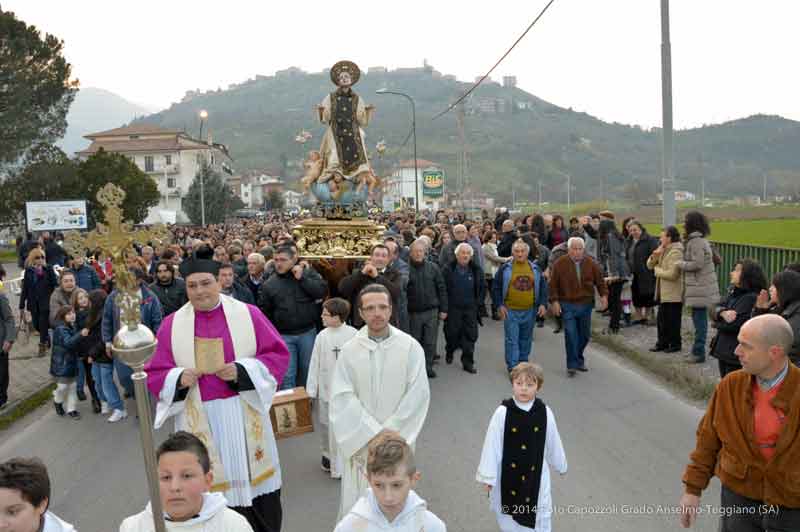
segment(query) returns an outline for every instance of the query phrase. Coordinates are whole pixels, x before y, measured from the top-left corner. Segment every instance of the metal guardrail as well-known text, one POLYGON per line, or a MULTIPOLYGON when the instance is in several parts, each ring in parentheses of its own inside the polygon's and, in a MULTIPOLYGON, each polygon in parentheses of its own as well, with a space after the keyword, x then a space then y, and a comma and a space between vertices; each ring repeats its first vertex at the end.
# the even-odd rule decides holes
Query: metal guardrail
POLYGON ((722 259, 721 263, 717 268, 718 284, 723 295, 727 289, 730 282, 729 274, 739 259, 749 258, 758 262, 762 267, 769 283, 773 275, 782 270, 788 264, 800 261, 800 249, 784 248, 710 241, 722 259))

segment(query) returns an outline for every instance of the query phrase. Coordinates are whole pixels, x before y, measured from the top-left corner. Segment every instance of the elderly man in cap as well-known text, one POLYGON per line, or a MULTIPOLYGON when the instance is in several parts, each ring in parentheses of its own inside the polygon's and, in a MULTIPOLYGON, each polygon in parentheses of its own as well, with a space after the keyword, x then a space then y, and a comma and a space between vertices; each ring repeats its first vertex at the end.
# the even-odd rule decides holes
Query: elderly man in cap
POLYGON ((720 532, 787 532, 800 530, 800 394, 796 393, 800 385, 800 370, 789 361, 788 354, 794 339, 792 328, 783 317, 776 315, 762 315, 749 320, 741 327, 735 352, 743 368, 729 373, 717 386, 696 432, 697 443, 682 478, 685 492, 680 501, 682 526, 688 529, 694 522, 698 513, 701 492, 707 487, 712 476, 717 476, 721 484, 720 532))
POLYGON ((280 500, 281 476, 278 454, 269 414, 270 404, 288 366, 289 353, 280 335, 258 308, 220 294, 220 285, 217 280, 220 264, 212 259, 214 251, 208 246, 201 246, 190 260, 184 261, 180 267, 186 286, 189 302, 165 320, 157 335, 158 343, 154 357, 146 366, 149 390, 158 398, 155 427, 160 428, 169 417, 176 416, 175 429, 188 431, 199 437, 208 449, 212 464, 213 482, 211 490, 223 492, 229 506, 246 517, 255 532, 278 532, 283 518, 280 500))

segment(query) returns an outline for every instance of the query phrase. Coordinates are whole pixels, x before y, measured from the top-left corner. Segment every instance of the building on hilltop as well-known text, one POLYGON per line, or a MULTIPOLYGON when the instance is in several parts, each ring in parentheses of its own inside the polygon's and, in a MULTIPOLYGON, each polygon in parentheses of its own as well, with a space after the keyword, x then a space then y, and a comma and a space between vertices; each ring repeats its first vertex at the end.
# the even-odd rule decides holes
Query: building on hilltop
POLYGON ((296 77, 301 76, 307 73, 301 69, 293 66, 286 69, 275 72, 275 77, 279 79, 283 79, 296 77))
POLYGON ((389 71, 386 67, 382 66, 376 66, 372 67, 369 67, 367 71, 368 74, 385 74, 389 71))
POLYGON ((144 223, 149 224, 160 222, 185 223, 189 221, 182 206, 182 201, 203 162, 207 161, 216 172, 232 173, 230 165, 231 160, 226 146, 211 142, 210 138, 205 142, 191 137, 182 130, 162 128, 151 124, 138 124, 85 135, 87 139, 92 141, 90 146, 77 154, 82 161, 102 149, 109 152, 125 155, 156 182, 160 196, 159 205, 150 209, 144 223))

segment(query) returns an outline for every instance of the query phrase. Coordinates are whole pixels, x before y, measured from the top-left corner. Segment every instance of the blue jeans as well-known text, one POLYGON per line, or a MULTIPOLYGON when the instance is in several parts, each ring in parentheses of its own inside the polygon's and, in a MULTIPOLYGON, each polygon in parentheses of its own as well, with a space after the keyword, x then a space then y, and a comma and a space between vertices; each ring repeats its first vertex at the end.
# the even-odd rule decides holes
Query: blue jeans
POLYGON ((567 369, 576 369, 585 365, 583 353, 591 335, 591 318, 593 307, 591 303, 583 304, 565 303, 561 303, 561 313, 563 324, 566 351, 567 365, 567 369))
POLYGON ((317 332, 315 328, 311 329, 298 335, 281 335, 288 349, 290 355, 289 366, 279 389, 281 390, 294 388, 296 386, 305 386, 307 381, 311 357, 317 332))
POLYGON ((107 403, 112 410, 120 410, 124 409, 124 405, 113 379, 113 374, 114 368, 112 364, 99 363, 95 361, 92 365, 92 374, 94 379, 96 391, 99 399, 107 403))
POLYGON ((708 310, 704 307, 692 307, 692 319, 695 331, 694 342, 692 349, 692 354, 697 357, 704 358, 706 350, 706 343, 708 328, 708 310))
POLYGON ((116 358, 113 358, 113 367, 117 374, 118 381, 125 391, 132 397, 134 396, 134 385, 132 379, 133 369, 128 366, 116 358))
POLYGON ((507 310, 508 315, 504 321, 505 351, 505 357, 507 368, 510 372, 519 362, 527 362, 531 353, 533 344, 533 330, 535 318, 534 308, 526 310, 507 310))
POLYGON ((78 364, 78 371, 76 385, 78 392, 83 392, 84 390, 86 377, 85 368, 82 360, 79 357, 78 364))

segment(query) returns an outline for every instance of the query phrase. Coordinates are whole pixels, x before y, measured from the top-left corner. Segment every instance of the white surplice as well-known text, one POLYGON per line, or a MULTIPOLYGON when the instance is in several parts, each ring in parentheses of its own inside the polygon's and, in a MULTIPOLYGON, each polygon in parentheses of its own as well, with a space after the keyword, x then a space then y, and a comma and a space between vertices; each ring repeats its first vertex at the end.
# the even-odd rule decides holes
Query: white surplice
MULTIPOLYGON (((239 394, 261 413, 264 430, 268 437, 272 462, 275 472, 272 476, 253 488, 250 482, 249 462, 245 439, 245 423, 240 396, 201 402, 210 426, 213 439, 232 487, 223 493, 230 506, 251 506, 254 498, 275 491, 281 487, 281 470, 278 455, 278 451, 269 417, 269 410, 277 385, 275 380, 264 365, 255 359, 240 359, 235 362, 243 366, 256 389, 239 394)), ((154 425, 156 429, 160 428, 169 417, 176 416, 175 430, 189 430, 185 412, 185 401, 173 401, 183 367, 171 369, 166 378, 158 400, 154 425)))
POLYGON ((384 429, 396 430, 413 448, 427 415, 430 399, 430 394, 423 349, 413 337, 390 325, 389 337, 377 343, 368 337, 368 327, 364 326, 344 347, 336 365, 331 390, 330 415, 332 429, 344 462, 339 520, 343 518, 359 498, 365 494, 368 487, 366 476, 366 448, 371 439, 384 429))
POLYGON ((442 520, 428 510, 426 502, 417 495, 413 489, 409 491, 404 507, 394 520, 389 522, 383 513, 375 496, 371 489, 368 489, 366 494, 358 500, 348 514, 337 525, 334 532, 381 532, 385 531, 404 532, 446 532, 446 527, 442 520))
MULTIPOLYGON (((478 482, 491 485, 490 506, 496 515, 501 532, 547 532, 551 531, 552 504, 550 484, 550 466, 562 475, 567 473, 567 461, 554 416, 550 408, 546 406, 547 423, 545 448, 538 497, 535 530, 515 522, 510 515, 502 513, 501 480, 505 425, 507 409, 502 405, 496 409, 489 423, 482 452, 481 459, 476 476, 478 482)), ((521 403, 514 400, 516 405, 524 411, 529 412, 534 402, 521 403)))
POLYGON ((344 344, 355 336, 357 330, 349 325, 343 324, 338 327, 327 327, 316 336, 309 367, 306 390, 310 398, 318 398, 317 410, 320 427, 318 431, 322 440, 322 455, 330 460, 331 474, 332 478, 340 478, 343 466, 336 442, 330 427, 330 419, 329 408, 331 383, 338 356, 342 351, 344 344))

